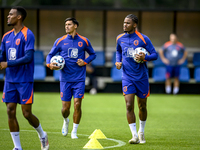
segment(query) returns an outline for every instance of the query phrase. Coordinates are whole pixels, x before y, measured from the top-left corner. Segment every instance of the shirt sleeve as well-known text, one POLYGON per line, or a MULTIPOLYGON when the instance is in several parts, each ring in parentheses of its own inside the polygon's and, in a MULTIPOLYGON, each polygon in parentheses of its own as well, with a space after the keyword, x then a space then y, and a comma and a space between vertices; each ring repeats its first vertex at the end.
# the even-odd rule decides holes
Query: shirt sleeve
POLYGON ((148 37, 144 37, 147 39, 145 39, 146 43, 146 49, 149 53, 150 54, 145 56, 145 60, 148 61, 156 60, 158 58, 158 54, 155 49, 153 45, 148 37))
POLYGON ((5 61, 6 61, 5 47, 5 45, 4 41, 2 41, 0 49, 0 62, 5 61))
POLYGON ((96 55, 94 50, 92 46, 91 45, 90 41, 88 39, 88 45, 86 45, 86 50, 89 55, 90 56, 85 59, 85 61, 84 59, 85 63, 89 64, 90 62, 96 58, 96 55))
POLYGON ((122 60, 122 50, 120 45, 117 39, 116 53, 116 62, 121 62, 122 60))
POLYGON ((49 53, 46 58, 46 63, 47 65, 50 64, 50 61, 53 56, 57 53, 59 52, 59 45, 58 47, 59 43, 57 46, 57 43, 59 39, 57 39, 54 44, 50 52, 49 53))
POLYGON ((34 50, 34 46, 35 40, 34 34, 30 31, 29 33, 28 31, 27 40, 25 43, 25 51, 30 50, 34 50))

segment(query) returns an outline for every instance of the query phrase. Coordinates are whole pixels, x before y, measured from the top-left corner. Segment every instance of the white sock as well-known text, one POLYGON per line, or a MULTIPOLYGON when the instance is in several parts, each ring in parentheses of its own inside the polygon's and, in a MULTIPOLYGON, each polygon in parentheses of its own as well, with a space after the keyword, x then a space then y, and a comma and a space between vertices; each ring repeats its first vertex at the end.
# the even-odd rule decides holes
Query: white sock
POLYGON ((166 93, 169 94, 171 93, 171 86, 166 86, 165 89, 166 93))
POLYGON ((136 124, 137 123, 132 123, 130 124, 129 125, 131 131, 132 135, 132 136, 137 135, 136 124))
POLYGON ((179 87, 174 87, 173 92, 173 94, 177 94, 179 91, 179 87))
POLYGON ((72 132, 75 133, 77 133, 77 131, 79 124, 73 123, 73 128, 72 132))
POLYGON ((144 130, 146 122, 147 121, 143 121, 139 120, 140 123, 139 132, 143 132, 144 134, 144 130))
POLYGON ((67 122, 68 122, 68 118, 64 118, 64 121, 67 122))
POLYGON ((45 136, 45 134, 41 126, 41 124, 38 124, 40 125, 36 128, 34 129, 37 131, 39 138, 44 138, 45 136))
POLYGON ((22 149, 21 145, 20 140, 19 132, 10 132, 12 138, 15 148, 22 149))

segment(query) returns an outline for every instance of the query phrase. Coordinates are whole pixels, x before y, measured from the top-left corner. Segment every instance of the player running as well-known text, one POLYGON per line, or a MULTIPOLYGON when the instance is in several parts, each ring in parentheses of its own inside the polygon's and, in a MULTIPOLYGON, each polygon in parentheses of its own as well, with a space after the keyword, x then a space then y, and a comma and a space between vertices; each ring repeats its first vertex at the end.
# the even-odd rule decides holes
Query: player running
POLYGON ((34 127, 38 134, 41 142, 41 150, 49 150, 49 145, 47 135, 43 130, 37 117, 32 114, 33 94, 34 94, 33 90, 33 86, 34 78, 33 80, 34 68, 34 44, 35 40, 34 35, 30 29, 23 25, 23 22, 27 14, 25 8, 18 6, 14 6, 10 11, 8 17, 8 23, 7 21, 8 26, 13 26, 14 28, 10 31, 4 34, 1 44, 1 48, 2 54, 0 58, 0 69, 6 69, 6 73, 3 94, 2 101, 5 102, 7 107, 8 121, 11 136, 15 147, 13 150, 22 150, 19 133, 19 125, 16 116, 16 111, 17 103, 21 104, 22 111, 24 116, 28 121, 30 125, 34 127))
POLYGON ((138 22, 138 18, 132 14, 130 14, 125 17, 123 27, 125 33, 119 35, 116 40, 117 44, 116 49, 116 65, 115 63, 117 69, 123 69, 122 80, 122 88, 126 103, 127 114, 127 118, 132 135, 132 139, 128 141, 130 144, 145 143, 144 132, 147 116, 147 110, 146 106, 147 98, 150 94, 149 92, 148 71, 146 62, 142 63, 137 63, 133 58, 134 50, 138 47, 143 47, 148 51, 150 55, 145 55, 144 53, 136 54, 136 61, 147 61, 156 60, 158 56, 156 51, 149 38, 145 35, 141 33, 136 30, 138 22), (134 110, 134 103, 135 95, 137 95, 137 99, 138 103, 139 111, 140 126, 138 134, 136 128, 136 122, 134 110))
POLYGON ((76 31, 79 25, 78 21, 74 18, 67 18, 65 21, 65 29, 67 34, 57 39, 54 44, 51 50, 46 59, 47 66, 52 70, 56 70, 60 68, 56 66, 55 67, 55 63, 50 63, 51 58, 58 53, 65 59, 65 65, 63 69, 61 70, 60 79, 60 95, 62 102, 62 115, 64 119, 64 121, 62 131, 63 136, 66 136, 68 133, 68 129, 69 121, 68 117, 70 113, 70 109, 72 96, 74 97, 74 104, 73 125, 73 129, 71 133, 71 138, 73 139, 77 139, 77 129, 79 125, 81 119, 82 109, 81 111, 81 106, 82 100, 84 96, 85 86, 86 71, 86 67, 85 65, 90 63, 90 62, 96 58, 96 55, 88 39, 78 34, 76 31), (85 52, 89 53, 89 58, 88 56, 85 60, 85 52))

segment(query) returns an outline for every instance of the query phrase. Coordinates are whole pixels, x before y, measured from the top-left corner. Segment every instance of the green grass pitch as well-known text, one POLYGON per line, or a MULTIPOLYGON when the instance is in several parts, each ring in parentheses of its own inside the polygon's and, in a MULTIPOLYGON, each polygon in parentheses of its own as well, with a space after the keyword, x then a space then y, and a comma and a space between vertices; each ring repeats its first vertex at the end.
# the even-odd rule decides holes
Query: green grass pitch
MULTIPOLYGON (((48 134, 50 146, 50 150, 80 150, 86 145, 89 140, 88 137, 93 133, 95 129, 100 129, 108 139, 102 139, 97 141, 106 149, 127 150, 131 149, 144 150, 191 150, 200 149, 200 95, 175 95, 151 94, 147 102, 148 116, 145 131, 145 137, 147 142, 143 144, 132 145, 128 144, 128 140, 131 139, 131 133, 127 122, 126 115, 125 102, 122 94, 110 93, 93 95, 85 94, 82 105, 82 118, 78 130, 78 135, 79 139, 71 139, 70 134, 65 137, 62 136, 61 131, 63 120, 61 114, 61 101, 58 93, 40 93, 36 92, 34 95, 34 103, 32 109, 33 112, 39 119, 43 128, 48 134), (126 145, 120 146, 120 141, 126 145)), ((17 106, 17 116, 20 127, 20 137, 22 146, 24 150, 40 150, 40 142, 36 132, 28 123, 25 118, 23 118, 20 105, 17 106)), ((0 103, 0 150, 10 150, 14 147, 12 141, 8 127, 6 109, 5 103, 0 103)), ((69 133, 70 133, 72 129, 73 104, 72 102, 70 118, 69 133)), ((137 129, 138 129, 138 108, 135 106, 137 129)), ((137 106, 137 102, 135 101, 136 106, 137 106)), ((0 95, 2 98, 2 92, 0 95)))

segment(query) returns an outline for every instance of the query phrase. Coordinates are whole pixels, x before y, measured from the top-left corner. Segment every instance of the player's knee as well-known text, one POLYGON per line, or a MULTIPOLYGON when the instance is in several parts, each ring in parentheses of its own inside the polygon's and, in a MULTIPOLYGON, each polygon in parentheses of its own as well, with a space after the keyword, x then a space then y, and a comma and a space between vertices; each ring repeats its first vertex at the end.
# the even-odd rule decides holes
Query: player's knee
POLYGON ((29 111, 25 111, 24 109, 23 114, 23 116, 27 119, 29 119, 31 117, 32 113, 29 111))
POLYGON ((134 111, 133 110, 134 108, 132 104, 130 103, 126 103, 126 108, 128 112, 134 111))
POLYGON ((16 109, 10 108, 12 107, 7 107, 7 113, 9 118, 11 118, 15 116, 16 114, 16 109))
POLYGON ((80 110, 81 108, 81 102, 77 101, 74 103, 74 109, 76 110, 80 110))
POLYGON ((140 111, 145 112, 146 110, 146 105, 140 105, 139 108, 140 111))
POLYGON ((63 107, 61 111, 63 113, 67 113, 65 112, 69 113, 70 112, 70 108, 68 107, 63 107))

